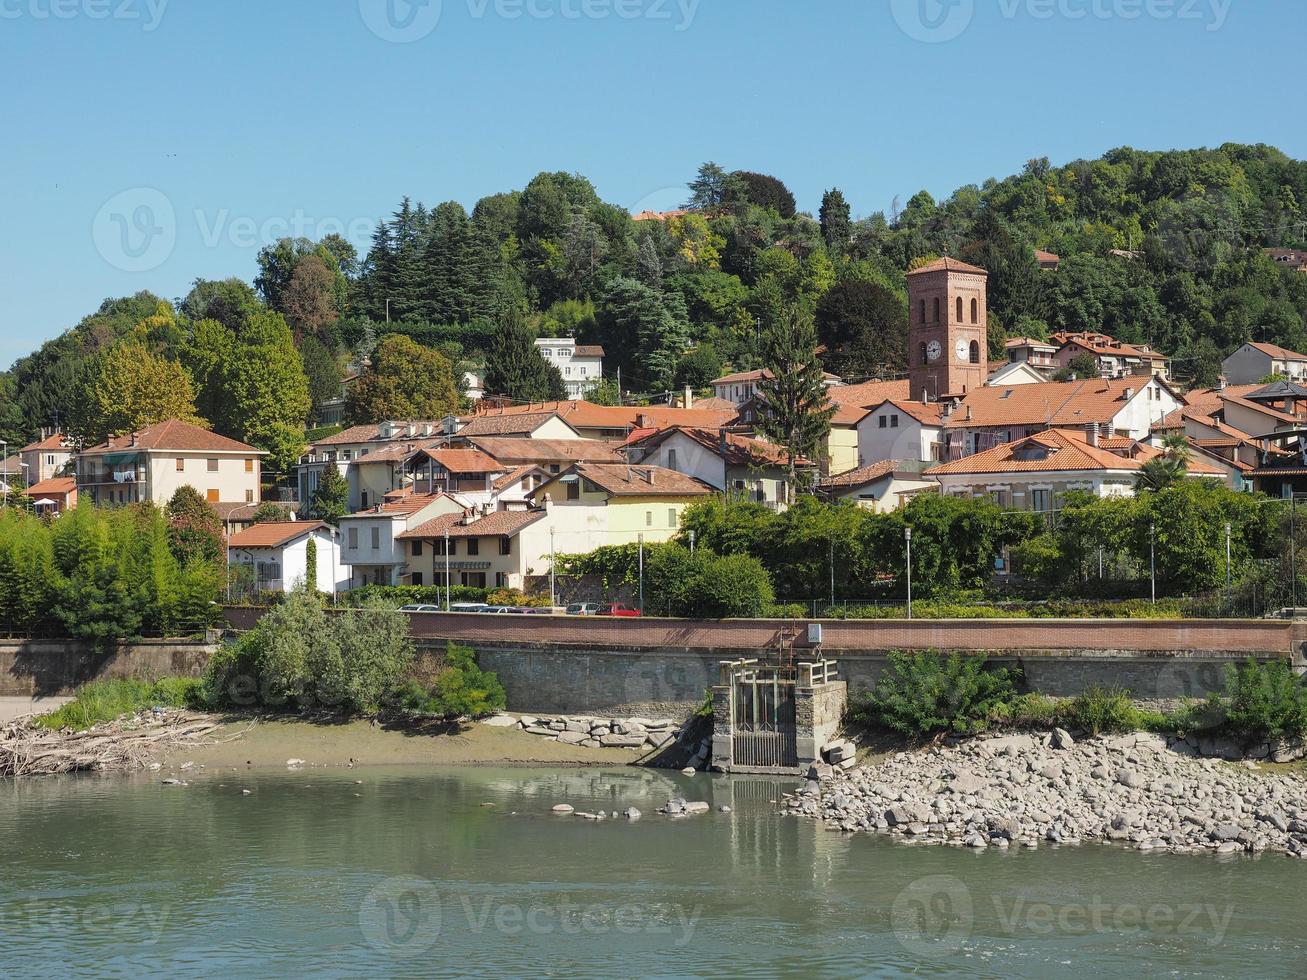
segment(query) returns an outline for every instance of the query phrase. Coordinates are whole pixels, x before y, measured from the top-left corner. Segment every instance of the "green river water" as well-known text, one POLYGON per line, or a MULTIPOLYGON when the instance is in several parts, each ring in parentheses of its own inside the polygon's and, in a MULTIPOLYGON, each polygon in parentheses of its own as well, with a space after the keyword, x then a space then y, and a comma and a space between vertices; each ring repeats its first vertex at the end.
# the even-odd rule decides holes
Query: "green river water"
POLYGON ((1307 975, 1307 863, 1271 856, 1254 859, 1152 855, 1095 847, 981 853, 900 845, 866 835, 846 836, 776 812, 770 801, 795 780, 672 775, 633 769, 394 769, 199 774, 185 787, 162 786, 157 776, 91 776, 0 784, 0 975, 17 977, 112 976, 472 976, 481 977, 774 976, 1199 977, 1301 977, 1307 975), (582 810, 640 808, 643 820, 595 823, 550 812, 561 801, 582 810), (708 815, 671 821, 653 812, 673 794, 714 804, 708 815))

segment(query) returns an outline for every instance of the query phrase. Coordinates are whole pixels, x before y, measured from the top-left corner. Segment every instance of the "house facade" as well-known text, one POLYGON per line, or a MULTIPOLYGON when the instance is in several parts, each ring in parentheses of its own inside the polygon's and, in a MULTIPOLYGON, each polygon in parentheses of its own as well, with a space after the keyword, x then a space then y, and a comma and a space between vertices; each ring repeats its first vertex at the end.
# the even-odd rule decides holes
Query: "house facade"
POLYGON ((545 508, 483 512, 479 509, 442 515, 400 535, 399 539, 407 552, 406 582, 413 585, 458 586, 523 589, 528 576, 547 574, 550 566, 551 532, 545 508))
MULTIPOLYGON (((673 427, 658 432, 633 446, 640 464, 651 463, 696 479, 718 490, 778 509, 786 505, 791 498, 785 452, 778 447, 741 433, 688 427, 673 427)), ((809 461, 801 460, 798 465, 803 471, 816 469, 809 461)))
POLYGON ((443 514, 464 514, 465 508, 463 504, 447 494, 421 495, 400 491, 370 509, 342 517, 340 521, 341 560, 348 570, 351 588, 371 584, 392 586, 407 584, 408 554, 400 535, 443 514))
POLYGON ((18 453, 22 464, 22 473, 28 483, 33 484, 59 477, 71 475, 74 450, 72 443, 61 433, 56 431, 43 434, 42 438, 22 448, 18 453))
POLYGON ((209 502, 256 503, 260 500, 262 450, 179 420, 168 420, 126 435, 111 437, 107 442, 82 450, 76 457, 78 497, 100 506, 149 502, 163 507, 181 486, 190 486, 209 502))
POLYGON ((1237 349, 1222 362, 1222 374, 1230 385, 1256 384, 1271 375, 1280 375, 1292 381, 1301 381, 1307 378, 1307 356, 1273 344, 1248 342, 1237 349))
POLYGON ((575 400, 584 399, 602 379, 604 351, 602 347, 594 345, 578 345, 573 338, 542 338, 535 341, 536 346, 548 362, 559 369, 569 399, 575 400))
POLYGON ((867 467, 823 479, 817 488, 817 493, 825 499, 832 501, 849 501, 862 508, 882 513, 891 512, 905 506, 918 494, 939 491, 938 482, 923 475, 928 464, 914 460, 886 460, 867 467))
POLYGON ((349 570, 342 564, 338 532, 328 524, 318 521, 270 522, 256 524, 231 536, 228 542, 228 564, 234 567, 247 569, 244 579, 253 592, 290 592, 312 581, 317 591, 333 595, 349 588, 349 570), (313 545, 315 563, 310 574, 310 541, 313 545))
POLYGON ((1169 358, 1145 345, 1126 344, 1108 335, 1091 331, 1055 333, 1050 339, 1059 346, 1053 360, 1057 369, 1068 367, 1072 360, 1080 356, 1089 356, 1097 362, 1099 376, 1108 379, 1118 379, 1141 375, 1152 375, 1166 379, 1169 375, 1169 358))

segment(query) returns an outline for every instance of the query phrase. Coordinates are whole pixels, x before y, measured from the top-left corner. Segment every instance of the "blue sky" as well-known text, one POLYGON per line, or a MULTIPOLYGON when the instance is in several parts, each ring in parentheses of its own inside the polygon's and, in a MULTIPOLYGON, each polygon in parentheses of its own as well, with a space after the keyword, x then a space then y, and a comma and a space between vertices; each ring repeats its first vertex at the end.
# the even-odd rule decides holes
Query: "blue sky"
POLYGON ((630 208, 675 206, 700 162, 774 173, 789 183, 804 210, 815 211, 825 188, 839 185, 859 216, 883 209, 925 187, 940 198, 963 184, 1012 173, 1033 155, 1063 162, 1118 146, 1176 149, 1233 141, 1273 143, 1299 159, 1307 155, 1307 134, 1294 93, 1307 26, 1307 3, 1290 0, 433 0, 415 8, 397 0, 0 0, 0 77, 4 82, 0 209, 0 364, 5 365, 72 325, 107 297, 148 289, 176 298, 198 277, 253 276, 258 247, 292 229, 313 236, 342 228, 363 246, 370 227, 406 194, 432 204, 521 187, 540 170, 580 171, 606 199, 630 208))

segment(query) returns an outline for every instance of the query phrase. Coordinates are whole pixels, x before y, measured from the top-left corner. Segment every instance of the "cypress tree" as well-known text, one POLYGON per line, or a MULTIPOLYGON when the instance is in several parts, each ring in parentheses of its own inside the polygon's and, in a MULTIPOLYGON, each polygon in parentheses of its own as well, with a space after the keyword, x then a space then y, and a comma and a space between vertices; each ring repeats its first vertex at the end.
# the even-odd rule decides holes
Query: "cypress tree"
POLYGON ((824 442, 831 429, 831 420, 835 407, 825 385, 823 368, 816 353, 817 341, 812 316, 804 310, 792 307, 764 340, 764 364, 773 376, 760 388, 758 397, 759 409, 758 427, 763 434, 786 450, 788 478, 787 498, 792 498, 796 477, 796 463, 800 456, 815 460, 824 454, 824 442))

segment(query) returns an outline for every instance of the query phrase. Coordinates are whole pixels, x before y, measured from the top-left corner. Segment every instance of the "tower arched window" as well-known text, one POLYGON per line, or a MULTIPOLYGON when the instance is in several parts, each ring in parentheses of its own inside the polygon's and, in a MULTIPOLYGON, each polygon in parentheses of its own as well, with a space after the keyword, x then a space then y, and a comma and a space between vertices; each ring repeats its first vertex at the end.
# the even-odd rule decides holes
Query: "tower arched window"
POLYGON ((936 296, 933 301, 933 322, 939 322, 940 318, 940 299, 936 296))
POLYGON ((921 299, 919 307, 920 310, 919 315, 919 321, 922 325, 926 323, 926 303, 925 299, 921 299))
POLYGON ((927 344, 923 342, 919 345, 920 362, 923 366, 928 363, 927 348, 927 344))
POLYGON ((963 322, 963 300, 961 296, 956 298, 956 321, 959 323, 963 322))
POLYGON ((978 324, 978 299, 974 298, 971 301, 971 324, 978 324))
POLYGON ((978 342, 974 340, 970 343, 970 364, 980 364, 980 351, 978 342))

